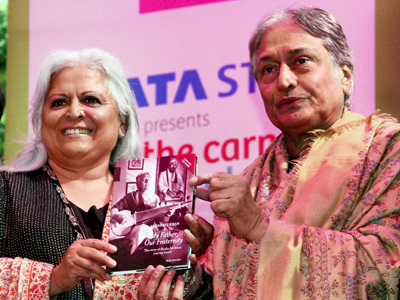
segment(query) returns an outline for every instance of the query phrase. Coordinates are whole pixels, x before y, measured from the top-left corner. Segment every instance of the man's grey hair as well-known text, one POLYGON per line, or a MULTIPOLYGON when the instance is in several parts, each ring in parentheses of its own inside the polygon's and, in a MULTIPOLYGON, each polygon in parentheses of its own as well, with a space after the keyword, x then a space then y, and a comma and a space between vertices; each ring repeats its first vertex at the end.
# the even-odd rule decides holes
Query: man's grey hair
MULTIPOLYGON (((339 67, 347 66, 353 74, 353 58, 346 39, 345 35, 341 26, 333 15, 328 12, 318 8, 310 7, 304 7, 297 9, 287 9, 276 13, 261 21, 254 32, 250 40, 249 45, 251 73, 257 81, 257 76, 256 53, 259 47, 263 37, 267 31, 271 29, 275 24, 286 19, 290 19, 313 36, 322 39, 327 49, 330 53, 333 59, 335 64, 339 67)), ((351 97, 354 87, 354 81, 352 80, 350 89, 344 96, 344 103, 346 107, 350 106, 352 101, 351 97)))
POLYGON ((138 181, 143 179, 143 178, 147 176, 151 178, 150 173, 148 172, 143 172, 145 173, 141 173, 136 176, 136 180, 138 183, 138 181))
POLYGON ((110 170, 114 169, 115 161, 136 159, 141 157, 141 146, 138 134, 139 126, 136 110, 135 98, 126 79, 124 71, 118 60, 108 53, 100 49, 95 48, 78 51, 59 50, 50 54, 44 62, 38 77, 35 93, 33 97, 33 103, 31 119, 34 133, 34 137, 29 137, 23 149, 18 153, 11 170, 18 172, 35 170, 41 168, 46 162, 48 158, 47 152, 42 142, 42 136, 41 132, 42 124, 42 111, 46 96, 50 86, 51 80, 54 76, 66 67, 83 66, 100 72, 104 76, 106 85, 117 105, 120 118, 126 127, 125 136, 118 140, 111 154, 110 161, 110 170))

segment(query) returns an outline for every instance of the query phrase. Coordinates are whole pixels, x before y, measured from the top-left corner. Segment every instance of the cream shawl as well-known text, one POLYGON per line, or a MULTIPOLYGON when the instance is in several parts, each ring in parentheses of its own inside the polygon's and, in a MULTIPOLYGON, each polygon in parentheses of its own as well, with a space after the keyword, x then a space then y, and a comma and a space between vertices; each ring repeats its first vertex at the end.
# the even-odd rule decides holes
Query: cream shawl
POLYGON ((291 171, 287 174, 288 156, 284 136, 279 136, 261 157, 254 161, 242 174, 249 183, 255 200, 270 218, 269 226, 262 240, 256 244, 234 237, 225 218, 214 217, 215 236, 207 255, 206 269, 213 277, 215 299, 397 299, 400 259, 400 141, 400 125, 387 116, 374 114, 368 118, 347 111, 345 116, 335 123, 330 129, 314 131, 300 158, 291 171))

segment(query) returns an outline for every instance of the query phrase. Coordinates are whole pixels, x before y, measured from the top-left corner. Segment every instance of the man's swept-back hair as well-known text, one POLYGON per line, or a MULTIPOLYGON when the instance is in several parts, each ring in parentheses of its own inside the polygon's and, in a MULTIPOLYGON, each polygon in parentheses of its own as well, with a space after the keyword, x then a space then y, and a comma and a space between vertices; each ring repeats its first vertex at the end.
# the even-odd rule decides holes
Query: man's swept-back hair
MULTIPOLYGON (((339 67, 347 66, 353 74, 353 58, 346 39, 345 35, 341 26, 333 15, 326 11, 318 8, 310 7, 304 7, 296 9, 290 8, 276 13, 260 22, 253 34, 249 43, 251 73, 257 81, 256 52, 260 46, 261 41, 265 33, 277 23, 287 19, 291 20, 313 36, 322 39, 326 48, 330 53, 336 65, 339 67)), ((350 106, 352 101, 351 96, 354 86, 354 81, 352 80, 350 89, 344 96, 344 103, 346 107, 350 106)))
POLYGON ((137 182, 146 176, 149 176, 151 179, 151 176, 149 172, 145 172, 141 173, 136 176, 136 180, 137 182))
POLYGON ((11 168, 6 168, 16 172, 29 171, 41 168, 46 162, 48 158, 47 152, 42 142, 42 111, 46 96, 50 86, 51 80, 57 73, 67 67, 83 66, 100 72, 105 77, 105 84, 117 104, 120 118, 126 127, 125 136, 118 140, 111 154, 110 161, 110 169, 113 170, 115 162, 121 160, 129 160, 141 157, 141 146, 138 134, 139 126, 136 110, 135 98, 127 80, 123 69, 118 60, 108 53, 100 49, 95 48, 76 51, 58 50, 50 54, 44 62, 38 77, 35 93, 33 97, 33 102, 31 120, 34 133, 34 137, 28 137, 25 147, 18 154, 11 168))

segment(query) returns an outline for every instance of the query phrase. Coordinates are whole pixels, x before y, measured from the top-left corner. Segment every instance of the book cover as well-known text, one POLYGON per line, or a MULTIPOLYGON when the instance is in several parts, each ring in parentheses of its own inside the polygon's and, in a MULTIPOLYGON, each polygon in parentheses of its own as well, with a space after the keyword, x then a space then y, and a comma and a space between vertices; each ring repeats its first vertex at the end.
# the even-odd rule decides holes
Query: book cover
POLYGON ((184 219, 185 213, 194 213, 194 189, 187 183, 197 172, 197 158, 195 154, 178 155, 117 162, 115 168, 109 242, 118 248, 117 253, 109 255, 118 262, 116 267, 107 271, 112 274, 142 272, 150 265, 164 265, 166 269, 173 267, 177 270, 190 268, 190 262, 188 258, 191 254, 191 250, 183 235, 183 231, 189 228, 184 219))

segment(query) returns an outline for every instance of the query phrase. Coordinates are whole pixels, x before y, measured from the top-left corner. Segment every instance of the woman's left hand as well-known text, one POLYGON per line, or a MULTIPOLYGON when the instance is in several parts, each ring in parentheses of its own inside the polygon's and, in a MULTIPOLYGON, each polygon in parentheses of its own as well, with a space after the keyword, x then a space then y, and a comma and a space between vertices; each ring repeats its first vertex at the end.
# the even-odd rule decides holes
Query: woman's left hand
POLYGON ((176 272, 173 268, 169 269, 167 273, 165 273, 165 269, 161 264, 155 268, 150 265, 146 269, 140 282, 138 288, 138 300, 146 300, 155 299, 159 300, 164 299, 172 299, 176 300, 183 299, 183 295, 185 283, 183 276, 181 275, 178 276, 175 283, 175 287, 172 291, 171 286, 172 282, 176 273, 176 272))

